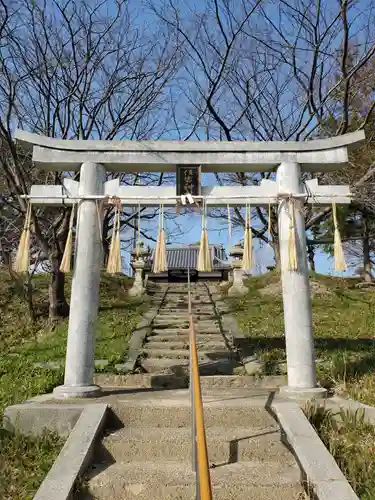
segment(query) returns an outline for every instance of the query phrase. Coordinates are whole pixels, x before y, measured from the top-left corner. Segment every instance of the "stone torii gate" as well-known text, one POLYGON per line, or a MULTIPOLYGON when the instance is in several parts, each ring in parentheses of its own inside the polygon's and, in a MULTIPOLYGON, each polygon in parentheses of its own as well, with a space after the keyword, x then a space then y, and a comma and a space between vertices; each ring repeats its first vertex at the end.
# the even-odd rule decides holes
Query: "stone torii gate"
POLYGON ((348 150, 364 140, 364 132, 357 132, 329 139, 321 139, 303 142, 249 142, 113 141, 58 140, 18 130, 15 139, 32 152, 33 162, 40 168, 67 172, 80 171, 80 182, 65 178, 63 186, 32 186, 29 198, 34 205, 71 205, 79 201, 77 224, 77 241, 71 298, 64 385, 54 389, 55 397, 87 397, 97 395, 101 389, 93 383, 94 363, 95 326, 97 316, 101 262, 101 244, 97 200, 106 200, 110 197, 118 197, 125 206, 158 206, 162 200, 165 206, 175 206, 177 198, 175 186, 155 187, 120 187, 118 179, 106 181, 106 172, 174 172, 177 165, 200 165, 202 173, 213 172, 269 172, 276 169, 276 182, 264 179, 259 186, 216 187, 203 187, 201 194, 208 206, 246 205, 266 206, 270 203, 279 204, 279 231, 282 285, 288 376, 288 385, 281 390, 292 397, 313 397, 323 394, 325 390, 317 387, 315 361, 304 217, 302 209, 304 202, 320 206, 351 202, 350 187, 319 185, 316 179, 302 183, 301 172, 322 172, 343 168, 348 160, 348 150), (288 270, 288 236, 289 226, 288 199, 294 200, 298 271, 288 270))

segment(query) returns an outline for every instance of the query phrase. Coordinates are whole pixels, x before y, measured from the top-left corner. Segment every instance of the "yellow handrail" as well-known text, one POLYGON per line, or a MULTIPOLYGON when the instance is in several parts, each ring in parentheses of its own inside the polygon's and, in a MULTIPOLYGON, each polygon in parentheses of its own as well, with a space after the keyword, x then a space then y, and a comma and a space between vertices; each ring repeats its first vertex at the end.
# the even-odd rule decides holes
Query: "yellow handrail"
POLYGON ((194 397, 193 402, 194 406, 193 410, 195 415, 196 431, 197 463, 197 481, 199 481, 199 486, 200 498, 196 500, 212 500, 212 492, 209 468, 206 435, 204 421, 203 406, 200 381, 196 340, 196 335, 195 326, 193 320, 190 287, 189 282, 189 325, 190 349, 193 390, 194 397))

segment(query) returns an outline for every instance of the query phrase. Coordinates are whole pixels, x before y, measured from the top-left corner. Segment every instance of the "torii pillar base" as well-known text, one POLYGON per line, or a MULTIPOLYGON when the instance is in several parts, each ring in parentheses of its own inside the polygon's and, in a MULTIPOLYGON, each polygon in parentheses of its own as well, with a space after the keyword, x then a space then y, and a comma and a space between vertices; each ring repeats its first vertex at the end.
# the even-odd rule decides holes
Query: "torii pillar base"
POLYGON ((279 392, 282 396, 299 401, 310 401, 320 399, 325 399, 327 395, 327 390, 321 387, 307 388, 284 386, 279 388, 279 392))
POLYGON ((81 398, 88 398, 97 397, 101 395, 101 389, 98 385, 84 386, 67 386, 63 385, 55 388, 53 392, 53 396, 58 399, 81 398))

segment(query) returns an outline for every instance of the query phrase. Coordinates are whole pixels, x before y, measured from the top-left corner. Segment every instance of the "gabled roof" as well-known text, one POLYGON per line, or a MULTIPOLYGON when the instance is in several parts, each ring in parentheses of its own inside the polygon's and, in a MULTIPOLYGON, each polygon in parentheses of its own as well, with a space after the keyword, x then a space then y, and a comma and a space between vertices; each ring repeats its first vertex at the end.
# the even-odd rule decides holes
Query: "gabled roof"
MULTIPOLYGON (((184 269, 188 269, 195 270, 197 267, 199 251, 199 245, 190 245, 188 246, 167 246, 167 261, 169 270, 184 269)), ((224 248, 220 245, 209 245, 211 252, 213 267, 214 270, 220 270, 229 268, 224 248)), ((153 260, 154 250, 150 258, 153 260)))

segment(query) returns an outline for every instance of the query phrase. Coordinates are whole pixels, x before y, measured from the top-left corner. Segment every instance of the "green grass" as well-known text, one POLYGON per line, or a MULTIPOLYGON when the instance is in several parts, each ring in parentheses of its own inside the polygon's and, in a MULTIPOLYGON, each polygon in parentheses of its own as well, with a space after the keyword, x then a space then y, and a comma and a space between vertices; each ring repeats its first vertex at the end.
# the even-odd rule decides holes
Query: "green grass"
MULTIPOLYGON (((20 402, 35 395, 49 391, 63 381, 63 368, 59 371, 33 367, 36 362, 57 361, 63 363, 65 357, 68 322, 67 318, 51 328, 46 317, 48 307, 47 300, 48 276, 39 276, 33 279, 35 309, 38 317, 34 323, 28 319, 26 305, 18 293, 14 283, 6 271, 1 271, 0 276, 0 309, 3 321, 0 342, 0 417, 5 406, 20 402)), ((131 282, 128 278, 103 275, 100 290, 100 309, 98 317, 95 354, 96 359, 109 359, 111 364, 123 361, 127 351, 129 338, 136 325, 143 307, 135 301, 128 298, 127 291, 131 282)), ((69 298, 71 279, 67 276, 66 293, 69 298)))
POLYGON ((18 434, 11 434, 0 428, 0 498, 3 500, 31 500, 34 496, 36 491, 52 465, 63 445, 63 440, 56 435, 51 433, 46 433, 39 437, 29 437, 18 434))
MULTIPOLYGON (((313 275, 313 279, 326 288, 324 295, 316 295, 313 299, 313 324, 316 352, 318 358, 325 362, 318 365, 318 375, 321 385, 333 390, 339 391, 368 404, 375 404, 375 290, 355 288, 356 280, 313 275)), ((260 277, 253 277, 248 280, 249 291, 246 296, 232 301, 233 309, 242 330, 246 335, 245 354, 256 354, 270 365, 274 362, 285 359, 285 347, 282 297, 278 295, 261 295, 260 290, 279 281, 277 273, 269 273, 260 277)))
MULTIPOLYGON (((50 325, 46 316, 48 312, 48 276, 38 276, 33 279, 34 295, 34 303, 37 319, 33 323, 28 319, 27 308, 19 290, 6 271, 0 269, 0 312, 2 321, 0 333, 0 422, 5 406, 19 403, 36 395, 49 392, 56 386, 63 382, 63 367, 59 370, 55 370, 33 367, 36 362, 54 361, 63 362, 65 356, 68 321, 64 320, 57 325, 50 325)), ((37 439, 10 435, 1 430, 0 439, 0 499, 31 499, 40 482, 51 465, 62 443, 54 435, 46 435, 37 439)), ((108 359, 111 365, 122 361, 127 351, 129 338, 136 325, 143 308, 138 302, 128 299, 127 290, 132 282, 127 278, 102 275, 100 292, 100 308, 98 319, 95 355, 96 359, 108 359)), ((71 280, 68 275, 66 282, 66 292, 69 299, 71 280)))
MULTIPOLYGON (((375 289, 359 289, 355 287, 357 280, 325 277, 314 274, 310 277, 322 287, 325 294, 314 296, 312 303, 313 326, 316 354, 323 362, 317 365, 319 383, 332 391, 342 394, 371 405, 375 406, 375 289)), ((323 408, 310 408, 306 408, 306 414, 356 492, 362 500, 371 500, 375 498, 375 428, 365 422, 362 414, 342 411, 337 414, 323 408)), ((260 277, 253 277, 248 280, 249 293, 240 299, 231 300, 232 309, 246 338, 244 344, 244 354, 255 354, 265 361, 265 373, 275 373, 279 361, 286 360, 282 298, 281 294, 265 295, 261 293, 261 289, 274 287, 279 281, 279 276, 275 273, 269 273, 260 277)))
POLYGON ((375 462, 374 458, 375 446, 375 427, 365 422, 363 411, 359 411, 353 412, 345 410, 334 412, 323 407, 318 407, 310 405, 305 408, 305 413, 307 417, 316 430, 325 445, 335 459, 356 493, 361 500, 371 500, 375 498, 375 462))

